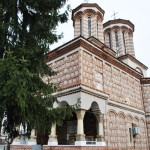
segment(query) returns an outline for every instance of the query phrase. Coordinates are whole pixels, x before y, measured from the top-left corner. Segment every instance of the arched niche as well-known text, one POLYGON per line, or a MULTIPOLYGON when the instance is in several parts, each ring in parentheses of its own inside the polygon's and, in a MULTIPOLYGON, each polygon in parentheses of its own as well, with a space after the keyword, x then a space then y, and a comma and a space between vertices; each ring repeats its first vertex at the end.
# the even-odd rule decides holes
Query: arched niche
POLYGON ((88 141, 94 141, 96 139, 98 132, 98 123, 100 118, 99 118, 101 113, 98 105, 95 101, 93 102, 92 103, 90 107, 86 112, 84 118, 84 129, 85 139, 88 141))
MULTIPOLYGON (((61 126, 57 126, 56 129, 56 133, 59 146, 60 145, 74 145, 75 143, 77 131, 77 117, 75 111, 70 118, 65 118, 65 120, 64 120, 62 125, 61 126)), ((70 106, 69 105, 66 101, 61 101, 58 106, 58 107, 65 108, 66 106, 70 106)))

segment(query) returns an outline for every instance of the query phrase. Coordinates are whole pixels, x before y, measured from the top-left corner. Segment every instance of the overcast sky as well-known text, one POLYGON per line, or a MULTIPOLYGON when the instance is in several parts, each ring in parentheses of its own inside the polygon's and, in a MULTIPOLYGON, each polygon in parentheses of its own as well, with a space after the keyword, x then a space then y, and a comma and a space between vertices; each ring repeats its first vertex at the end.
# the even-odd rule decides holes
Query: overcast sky
MULTIPOLYGON (((135 26, 135 30, 133 36, 135 52, 136 58, 149 68, 147 72, 148 73, 148 77, 150 77, 150 28, 150 0, 88 0, 88 3, 96 3, 105 11, 104 20, 103 22, 114 19, 112 16, 114 11, 117 13, 116 19, 123 19, 130 20, 135 26)), ((74 33, 73 26, 71 18, 71 11, 70 13, 70 17, 68 22, 62 25, 59 25, 58 29, 58 33, 64 32, 64 38, 58 42, 59 43, 52 45, 51 50, 69 41, 74 38, 74 33)), ((87 2, 84 0, 70 0, 66 3, 71 5, 71 9, 75 8, 82 3, 83 3, 87 2)))

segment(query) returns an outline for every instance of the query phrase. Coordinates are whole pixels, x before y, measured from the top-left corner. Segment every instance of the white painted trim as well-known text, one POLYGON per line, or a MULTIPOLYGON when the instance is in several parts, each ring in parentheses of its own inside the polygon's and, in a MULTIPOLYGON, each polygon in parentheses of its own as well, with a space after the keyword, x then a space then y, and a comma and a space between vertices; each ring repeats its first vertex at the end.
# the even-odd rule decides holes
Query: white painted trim
POLYGON ((119 103, 109 100, 108 103, 108 105, 112 106, 126 110, 130 111, 144 115, 145 115, 145 112, 141 110, 127 105, 119 103))
POLYGON ((58 146, 58 142, 56 141, 51 141, 53 142, 48 142, 48 146, 58 146))
POLYGON ((83 92, 88 93, 92 95, 94 94, 95 96, 99 97, 103 97, 103 99, 107 100, 109 97, 109 95, 99 91, 97 91, 93 89, 86 87, 82 85, 75 87, 67 89, 68 90, 64 90, 57 93, 54 93, 54 95, 58 95, 58 98, 60 96, 67 95, 77 92, 83 92))

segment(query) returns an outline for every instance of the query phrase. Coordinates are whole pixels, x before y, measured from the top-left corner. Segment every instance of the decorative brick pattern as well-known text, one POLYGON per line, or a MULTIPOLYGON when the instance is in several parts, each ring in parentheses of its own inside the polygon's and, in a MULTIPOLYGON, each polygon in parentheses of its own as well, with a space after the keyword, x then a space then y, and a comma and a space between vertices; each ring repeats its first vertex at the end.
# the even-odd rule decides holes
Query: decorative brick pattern
POLYGON ((107 144, 108 142, 108 147, 114 148, 125 149, 132 149, 133 146, 136 150, 148 150, 148 139, 146 133, 146 122, 142 119, 144 118, 138 118, 130 114, 126 115, 122 112, 121 111, 118 115, 114 110, 110 110, 108 113, 107 120, 107 130, 104 131, 106 131, 105 134, 107 138, 106 139, 107 144), (133 124, 140 128, 140 134, 135 136, 133 139, 133 145, 130 145, 129 143, 130 138, 129 137, 129 131, 128 124, 133 124))
POLYGON ((61 89, 64 89, 82 84, 96 90, 102 91, 109 94, 110 96, 110 100, 111 100, 128 105, 134 107, 138 109, 144 110, 141 92, 141 87, 140 80, 137 79, 131 76, 120 69, 115 67, 111 64, 104 62, 104 60, 99 58, 95 55, 84 50, 79 50, 79 51, 69 54, 62 58, 58 59, 52 63, 51 64, 52 69, 57 72, 57 75, 52 78, 52 82, 56 84, 60 85, 61 89))
POLYGON ((109 94, 111 100, 121 103, 143 110, 144 109, 142 100, 141 89, 140 80, 138 80, 128 74, 124 72, 118 68, 114 67, 114 66, 104 62, 103 60, 90 53, 86 51, 82 51, 82 56, 81 54, 82 59, 81 63, 82 63, 81 67, 82 71, 81 80, 81 84, 87 86, 96 90, 102 91, 109 94))
POLYGON ((79 65, 80 64, 79 59, 79 53, 77 52, 70 54, 65 57, 62 58, 57 60, 50 64, 51 67, 56 73, 57 71, 57 75, 52 77, 51 80, 51 81, 57 85, 57 84, 59 85, 61 89, 65 89, 70 87, 78 85, 80 83, 79 78, 80 78, 79 65))
POLYGON ((147 80, 146 78, 141 81, 142 83, 142 85, 143 97, 145 109, 146 115, 147 130, 148 139, 150 143, 150 79, 148 78, 147 80))

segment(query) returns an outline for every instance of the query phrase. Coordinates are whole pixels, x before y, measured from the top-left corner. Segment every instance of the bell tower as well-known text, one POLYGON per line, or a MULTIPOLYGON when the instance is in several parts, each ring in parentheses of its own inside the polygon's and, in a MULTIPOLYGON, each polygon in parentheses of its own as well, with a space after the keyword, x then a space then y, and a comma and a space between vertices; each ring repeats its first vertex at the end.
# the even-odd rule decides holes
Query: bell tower
POLYGON ((102 42, 104 42, 103 31, 103 26, 104 10, 100 8, 97 4, 93 3, 94 4, 86 3, 80 5, 72 11, 72 17, 74 29, 74 37, 83 36, 84 38, 88 38, 92 36, 93 36, 102 42))
POLYGON ((114 19, 116 20, 111 20, 103 24, 104 32, 104 36, 105 38, 104 43, 108 46, 115 51, 116 51, 118 57, 124 55, 129 54, 135 57, 135 55, 133 39, 134 26, 129 20, 119 19, 114 19))

